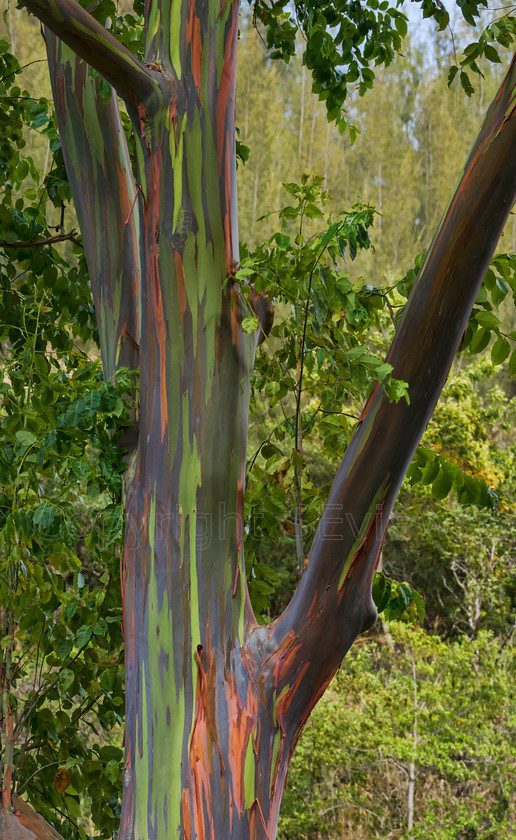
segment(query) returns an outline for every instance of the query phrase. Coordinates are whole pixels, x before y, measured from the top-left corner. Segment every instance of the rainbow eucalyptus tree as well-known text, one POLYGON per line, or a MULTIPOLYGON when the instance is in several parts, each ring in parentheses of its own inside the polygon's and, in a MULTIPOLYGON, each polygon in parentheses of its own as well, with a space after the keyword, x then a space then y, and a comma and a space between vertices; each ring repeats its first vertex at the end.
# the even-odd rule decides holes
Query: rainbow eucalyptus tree
MULTIPOLYGON (((75 0, 22 0, 44 24, 54 98, 64 154, 91 277, 106 377, 112 377, 120 366, 140 369, 139 409, 127 445, 125 560, 123 574, 126 680, 125 762, 120 840, 273 840, 290 756, 311 711, 357 635, 376 620, 371 593, 372 578, 398 489, 445 381, 483 277, 514 200, 516 180, 515 64, 514 60, 491 107, 429 251, 388 356, 394 376, 409 383, 410 404, 389 402, 381 388, 374 388, 339 470, 311 548, 308 567, 287 609, 273 624, 258 625, 248 597, 244 564, 243 498, 249 383, 257 341, 269 318, 269 304, 263 296, 253 299, 262 327, 249 336, 241 327, 247 311, 232 277, 238 264, 235 137, 235 87, 238 3, 233 0, 148 0, 145 9, 145 56, 140 60, 75 0), (116 96, 106 96, 106 81, 124 102, 136 136, 136 171, 133 175, 116 96)), ((51 837, 53 832, 11 801, 4 789, 4 837, 51 837)))

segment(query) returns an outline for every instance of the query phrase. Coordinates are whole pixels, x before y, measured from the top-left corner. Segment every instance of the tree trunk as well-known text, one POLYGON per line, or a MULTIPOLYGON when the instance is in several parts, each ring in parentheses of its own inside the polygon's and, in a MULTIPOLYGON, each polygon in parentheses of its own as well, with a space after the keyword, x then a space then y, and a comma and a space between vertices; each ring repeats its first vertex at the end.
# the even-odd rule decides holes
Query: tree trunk
POLYGON ((140 368, 139 430, 134 426, 127 473, 125 558, 123 579, 126 656, 126 751, 120 840, 273 840, 290 756, 306 720, 357 635, 377 618, 370 585, 398 488, 443 385, 483 277, 514 198, 515 172, 513 96, 516 73, 514 63, 487 117, 460 184, 444 218, 388 356, 396 377, 409 381, 411 405, 389 403, 380 388, 373 393, 339 471, 313 544, 308 568, 286 612, 269 626, 257 626, 248 598, 243 557, 243 500, 249 381, 258 335, 248 336, 240 327, 246 312, 231 277, 238 263, 234 102, 238 5, 230 1, 147 3, 145 64, 139 62, 72 0, 24 0, 27 4, 74 52, 48 37, 51 74, 64 153, 92 277, 106 375, 113 376, 120 365, 140 368), (106 105, 82 60, 96 68, 124 99, 137 136, 137 175, 133 180, 114 94, 106 105))

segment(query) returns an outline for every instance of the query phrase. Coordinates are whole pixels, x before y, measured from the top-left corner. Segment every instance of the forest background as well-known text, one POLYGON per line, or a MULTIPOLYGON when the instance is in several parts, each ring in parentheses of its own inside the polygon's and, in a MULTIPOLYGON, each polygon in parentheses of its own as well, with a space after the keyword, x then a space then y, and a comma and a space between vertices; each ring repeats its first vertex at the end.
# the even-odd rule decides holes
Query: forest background
MULTIPOLYGON (((509 377, 508 337, 516 328, 516 320, 507 285, 515 270, 503 259, 495 267, 500 331, 473 355, 460 354, 398 501, 384 549, 383 570, 423 594, 427 611, 423 622, 412 607, 401 622, 383 620, 353 647, 334 683, 316 709, 295 754, 282 809, 280 838, 426 838, 467 840, 514 837, 516 770, 513 637, 516 591, 514 380, 509 377), (475 482, 483 479, 498 499, 496 509, 484 502, 481 490, 443 495, 433 489, 438 457, 475 482)), ((12 550, 12 496, 18 497, 17 536, 23 514, 30 517, 30 562, 16 581, 2 579, 3 595, 18 598, 16 625, 3 626, 2 657, 16 650, 19 737, 16 743, 19 791, 67 837, 111 836, 118 817, 122 751, 112 741, 113 726, 122 732, 122 669, 117 568, 121 544, 116 468, 103 462, 99 482, 99 455, 124 411, 122 393, 100 395, 104 402, 83 415, 68 458, 78 483, 63 493, 45 477, 44 502, 9 484, 14 462, 2 464, 1 551, 12 550), (41 561, 51 547, 56 572, 65 582, 61 591, 41 561), (47 617, 59 609, 67 612, 68 632, 47 617), (77 456, 94 431, 90 457, 77 456), (34 526, 42 540, 40 557, 34 549, 34 526), (79 712, 69 711, 79 695, 79 712)), ((251 250, 278 232, 277 211, 290 201, 281 183, 299 184, 306 172, 321 176, 314 189, 324 213, 335 213, 358 202, 377 208, 370 242, 348 266, 350 283, 380 291, 408 281, 415 257, 426 248, 486 109, 503 75, 497 64, 486 66, 471 98, 456 84, 447 88, 447 70, 468 37, 460 20, 453 21, 453 39, 429 31, 376 79, 373 90, 351 102, 349 116, 360 132, 354 145, 326 121, 324 105, 311 95, 307 70, 269 62, 263 43, 247 19, 241 25, 236 119, 240 129, 239 204, 241 237, 251 250)), ((267 616, 282 609, 295 582, 300 558, 294 535, 292 458, 278 450, 290 398, 272 383, 256 389, 250 435, 248 560, 254 606, 267 616)), ((39 25, 9 5, 2 18, 0 34, 25 69, 5 96, 34 96, 27 106, 30 126, 22 156, 33 161, 18 175, 19 213, 34 200, 50 226, 69 231, 76 226, 62 175, 39 25)), ((344 413, 323 408, 304 433, 304 541, 310 542, 310 523, 317 520, 328 484, 361 407, 350 405, 344 413)), ((26 463, 32 443, 9 422, 8 390, 16 373, 48 388, 49 366, 34 356, 13 358, 9 326, 18 311, 2 306, 4 368, 2 432, 15 457, 26 463)), ((83 321, 77 344, 75 407, 92 392, 97 354, 87 300, 78 295, 77 311, 70 305, 69 316, 83 321)), ((69 240, 52 248, 53 260, 81 285, 81 247, 69 240)), ((498 251, 516 253, 516 217, 512 214, 498 251)), ((23 317, 38 302, 25 296, 19 308, 23 317)), ((2 213, 14 205, 3 186, 2 213)), ((0 257, 4 269, 13 252, 6 247, 0 257)), ((37 264, 17 268, 38 275, 37 264)), ((70 298, 70 287, 62 287, 62 300, 70 298)), ((377 347, 388 343, 379 330, 377 347)), ((315 411, 307 394, 307 415, 315 411)), ((2 142, 11 142, 4 124, 2 142)), ((306 224, 319 225, 319 215, 306 224)))

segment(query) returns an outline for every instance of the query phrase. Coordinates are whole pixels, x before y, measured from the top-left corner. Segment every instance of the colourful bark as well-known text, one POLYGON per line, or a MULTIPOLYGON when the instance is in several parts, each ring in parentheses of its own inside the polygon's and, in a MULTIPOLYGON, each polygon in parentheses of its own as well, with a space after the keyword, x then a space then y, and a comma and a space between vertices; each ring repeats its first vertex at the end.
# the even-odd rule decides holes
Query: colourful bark
POLYGON ((115 98, 104 104, 81 62, 49 38, 49 53, 62 141, 93 282, 107 375, 128 361, 139 344, 140 390, 140 430, 133 471, 128 480, 124 577, 126 658, 126 755, 120 840, 273 840, 290 755, 308 716, 355 637, 376 618, 370 585, 395 496, 444 382, 488 262, 514 198, 516 179, 514 97, 516 74, 514 63, 489 114, 432 247, 389 354, 395 377, 408 380, 411 404, 390 404, 381 391, 374 392, 340 468, 311 550, 310 564, 289 607, 277 621, 266 627, 256 625, 248 599, 243 556, 243 497, 249 381, 257 337, 242 332, 243 304, 230 278, 238 262, 236 214, 234 97, 238 4, 229 0, 149 0, 146 7, 146 63, 128 57, 73 0, 27 0, 26 5, 113 84, 125 101, 138 139, 136 184, 132 177, 115 98), (88 30, 87 50, 76 33, 88 30))
POLYGON ((99 71, 124 99, 134 105, 148 96, 155 82, 153 72, 147 68, 124 46, 108 31, 100 24, 75 0, 27 0, 23 3, 33 14, 71 48, 77 56, 99 71))
MULTIPOLYGON (((238 779, 251 728, 251 686, 242 659, 246 617, 251 621, 243 564, 243 494, 249 378, 256 340, 241 331, 242 306, 229 278, 238 262, 235 202, 235 156, 234 89, 238 8, 230 3, 220 6, 193 3, 170 9, 171 22, 159 21, 160 42, 148 44, 149 58, 170 77, 169 97, 139 112, 138 176, 142 185, 144 291, 142 297, 140 436, 135 479, 127 500, 126 595, 127 779, 122 816, 122 837, 205 837, 216 824, 223 837, 236 837, 241 823, 247 823, 243 779, 238 779), (241 720, 242 732, 234 728, 234 716, 241 720)), ((147 15, 158 14, 150 4, 147 15)))
POLYGON ((118 367, 139 368, 140 310, 139 215, 136 203, 138 192, 133 176, 126 140, 114 91, 107 102, 99 93, 99 79, 89 76, 87 64, 47 29, 45 35, 53 94, 63 153, 86 256, 95 305, 105 377, 110 380, 118 367))

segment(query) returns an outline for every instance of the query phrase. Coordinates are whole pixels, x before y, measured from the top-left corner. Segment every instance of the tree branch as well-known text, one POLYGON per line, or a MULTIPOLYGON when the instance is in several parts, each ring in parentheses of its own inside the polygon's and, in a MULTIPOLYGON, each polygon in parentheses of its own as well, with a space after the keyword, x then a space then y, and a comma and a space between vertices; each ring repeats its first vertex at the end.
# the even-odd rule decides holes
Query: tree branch
POLYGON ((0 239, 0 246, 7 248, 13 248, 18 249, 38 247, 53 244, 60 241, 71 240, 77 244, 80 244, 76 237, 77 235, 75 230, 73 230, 66 234, 62 234, 38 240, 20 241, 8 242, 0 239))
POLYGON ((128 105, 135 107, 140 102, 144 102, 156 87, 156 74, 151 71, 107 30, 74 0, 21 0, 23 5, 72 49, 74 53, 99 72, 115 89, 128 105))
POLYGON ((51 80, 62 147, 72 195, 80 226, 92 287, 100 338, 105 377, 111 378, 118 367, 139 368, 139 307, 140 285, 139 256, 139 210, 137 204, 139 193, 132 174, 130 157, 115 94, 106 103, 100 95, 98 81, 88 75, 86 63, 79 58, 47 29, 45 35, 51 80))
POLYGON ((375 620, 376 612, 371 596, 371 584, 393 505, 409 463, 430 418, 449 371, 483 279, 516 196, 516 103, 516 57, 485 119, 458 186, 446 210, 404 312, 387 359, 393 367, 393 376, 409 383, 410 404, 389 402, 380 386, 373 390, 335 479, 312 546, 309 565, 287 609, 269 631, 268 648, 273 641, 282 678, 276 680, 275 691, 299 681, 284 725, 296 727, 308 704, 308 713, 357 635, 375 620), (321 635, 325 634, 324 657, 321 653, 321 635), (311 664, 305 675, 306 662, 311 664))

